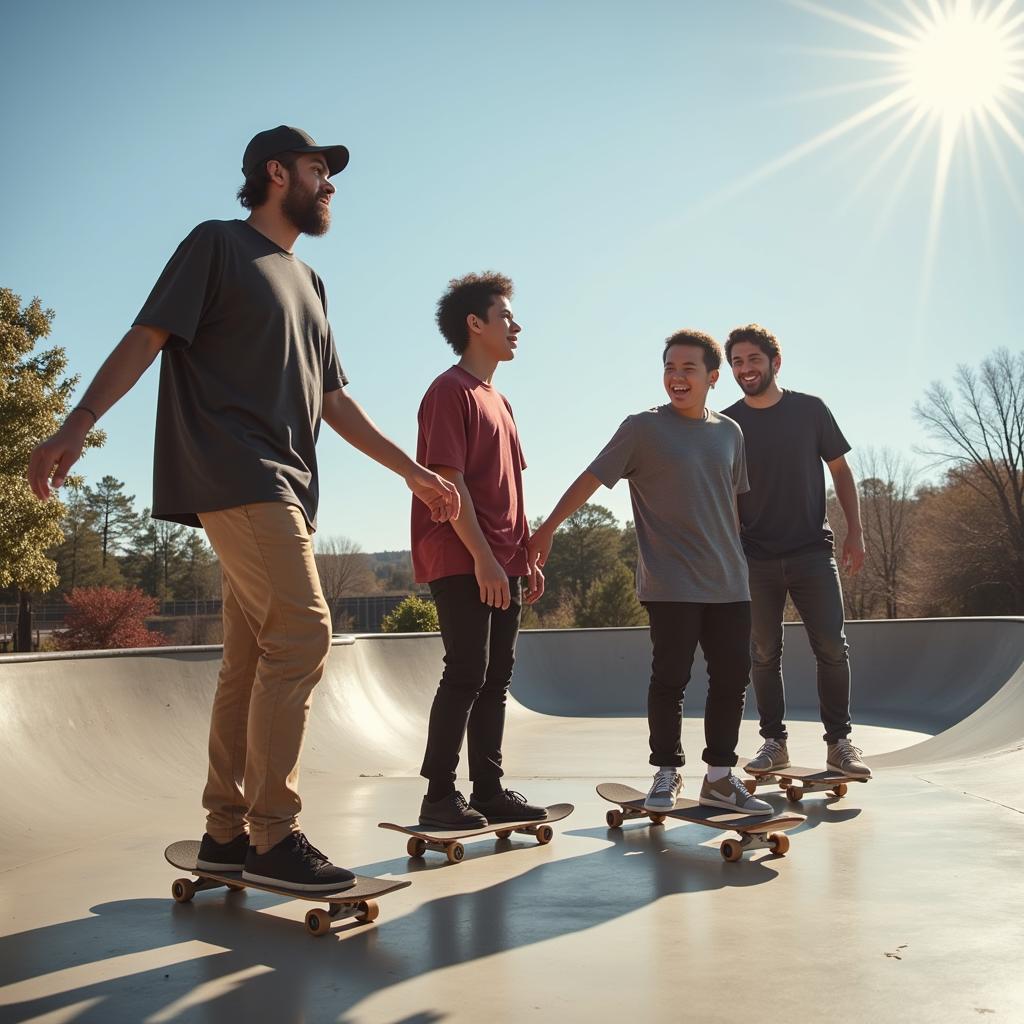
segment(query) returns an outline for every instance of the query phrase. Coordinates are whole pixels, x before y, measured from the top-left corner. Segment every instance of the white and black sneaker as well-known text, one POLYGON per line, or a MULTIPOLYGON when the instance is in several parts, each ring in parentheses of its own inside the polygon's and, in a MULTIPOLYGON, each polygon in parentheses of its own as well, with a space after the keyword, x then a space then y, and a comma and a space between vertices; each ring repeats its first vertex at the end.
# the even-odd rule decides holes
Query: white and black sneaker
POLYGON ((250 845, 248 833, 243 832, 227 843, 216 842, 207 832, 203 835, 196 861, 196 867, 211 871, 243 871, 250 845))
POLYGON ((294 831, 264 854, 257 854, 255 847, 251 847, 247 856, 242 876, 245 881, 305 891, 336 892, 354 886, 355 875, 346 869, 333 865, 323 853, 312 846, 301 831, 294 831))
POLYGON ((731 772, 724 778, 712 783, 705 775, 699 798, 699 804, 703 806, 727 809, 746 814, 767 815, 774 813, 774 808, 766 802, 758 799, 749 793, 741 779, 731 772))
POLYGON ((683 780, 679 771, 674 768, 661 768, 655 775, 645 800, 644 806, 646 810, 658 812, 672 810, 683 787, 683 780))

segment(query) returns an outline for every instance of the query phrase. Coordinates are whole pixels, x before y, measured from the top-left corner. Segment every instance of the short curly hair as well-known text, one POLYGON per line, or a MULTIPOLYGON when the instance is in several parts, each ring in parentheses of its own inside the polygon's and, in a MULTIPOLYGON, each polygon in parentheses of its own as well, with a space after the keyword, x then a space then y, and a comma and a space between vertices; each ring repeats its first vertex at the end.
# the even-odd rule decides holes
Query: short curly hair
POLYGON ((275 156, 264 161, 251 171, 235 196, 243 207, 251 210, 262 206, 267 200, 271 180, 266 166, 269 159, 273 159, 282 164, 291 173, 299 157, 299 153, 287 152, 275 156))
POLYGON ((511 298, 513 294, 513 283, 507 276, 491 271, 480 273, 471 273, 449 281, 448 289, 437 303, 436 320, 441 333, 457 354, 462 355, 468 346, 469 340, 467 317, 472 314, 487 321, 489 309, 495 297, 511 298))
POLYGON ((667 338, 664 345, 662 357, 663 365, 669 348, 678 344, 691 345, 702 349, 705 367, 709 372, 720 368, 722 360, 722 349, 719 343, 710 335, 702 331, 691 329, 680 329, 667 338))
POLYGON ((752 323, 732 330, 726 342, 725 351, 726 360, 731 363, 731 352, 736 343, 748 343, 756 345, 771 360, 781 355, 781 347, 777 337, 764 327, 756 323, 752 323))

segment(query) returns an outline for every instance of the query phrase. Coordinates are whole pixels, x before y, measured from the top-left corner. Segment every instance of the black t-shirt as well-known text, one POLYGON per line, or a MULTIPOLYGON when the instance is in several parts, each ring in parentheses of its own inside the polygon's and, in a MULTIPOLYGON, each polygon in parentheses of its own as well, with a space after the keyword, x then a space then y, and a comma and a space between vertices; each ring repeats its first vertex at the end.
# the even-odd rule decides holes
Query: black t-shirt
POLYGON ((199 527, 198 513, 260 502, 283 501, 300 506, 309 525, 314 527, 319 495, 315 446, 321 421, 324 393, 346 385, 326 312, 326 292, 322 281, 312 269, 244 221, 205 221, 178 246, 134 323, 165 329, 171 334, 162 352, 154 458, 153 517, 199 527))
POLYGON ((744 434, 750 490, 738 498, 742 543, 747 556, 756 559, 773 559, 818 550, 833 551, 834 539, 826 514, 826 495, 822 462, 834 461, 851 450, 826 404, 816 396, 785 390, 780 401, 767 409, 752 408, 742 399, 722 412, 740 425, 744 434))

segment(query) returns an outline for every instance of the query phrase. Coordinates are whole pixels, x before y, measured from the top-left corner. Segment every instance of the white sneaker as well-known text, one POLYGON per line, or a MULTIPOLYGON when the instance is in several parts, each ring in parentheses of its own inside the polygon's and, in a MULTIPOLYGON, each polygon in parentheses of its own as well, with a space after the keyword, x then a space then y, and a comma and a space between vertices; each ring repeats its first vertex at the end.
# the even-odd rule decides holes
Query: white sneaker
POLYGON ((644 804, 645 809, 656 812, 672 810, 683 787, 683 780, 678 770, 671 768, 663 768, 656 773, 644 804))

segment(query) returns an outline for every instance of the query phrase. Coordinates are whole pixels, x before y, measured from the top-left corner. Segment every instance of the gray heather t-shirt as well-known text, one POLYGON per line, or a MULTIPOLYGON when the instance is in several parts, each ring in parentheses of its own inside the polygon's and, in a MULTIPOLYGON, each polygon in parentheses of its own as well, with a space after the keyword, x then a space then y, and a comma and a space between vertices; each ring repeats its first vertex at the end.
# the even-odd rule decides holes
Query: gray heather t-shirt
POLYGON ((704 420, 687 419, 666 405, 628 417, 588 469, 608 488, 624 477, 629 483, 638 541, 637 594, 641 601, 724 603, 750 601, 746 565, 736 523, 735 496, 748 490, 742 432, 735 422, 708 409, 704 420))
POLYGON ((346 385, 327 317, 325 285, 313 270, 243 220, 203 222, 178 246, 134 322, 171 332, 162 353, 154 457, 153 517, 199 527, 198 513, 260 502, 281 501, 298 505, 310 526, 315 527, 319 491, 315 446, 321 421, 324 393, 346 385))

